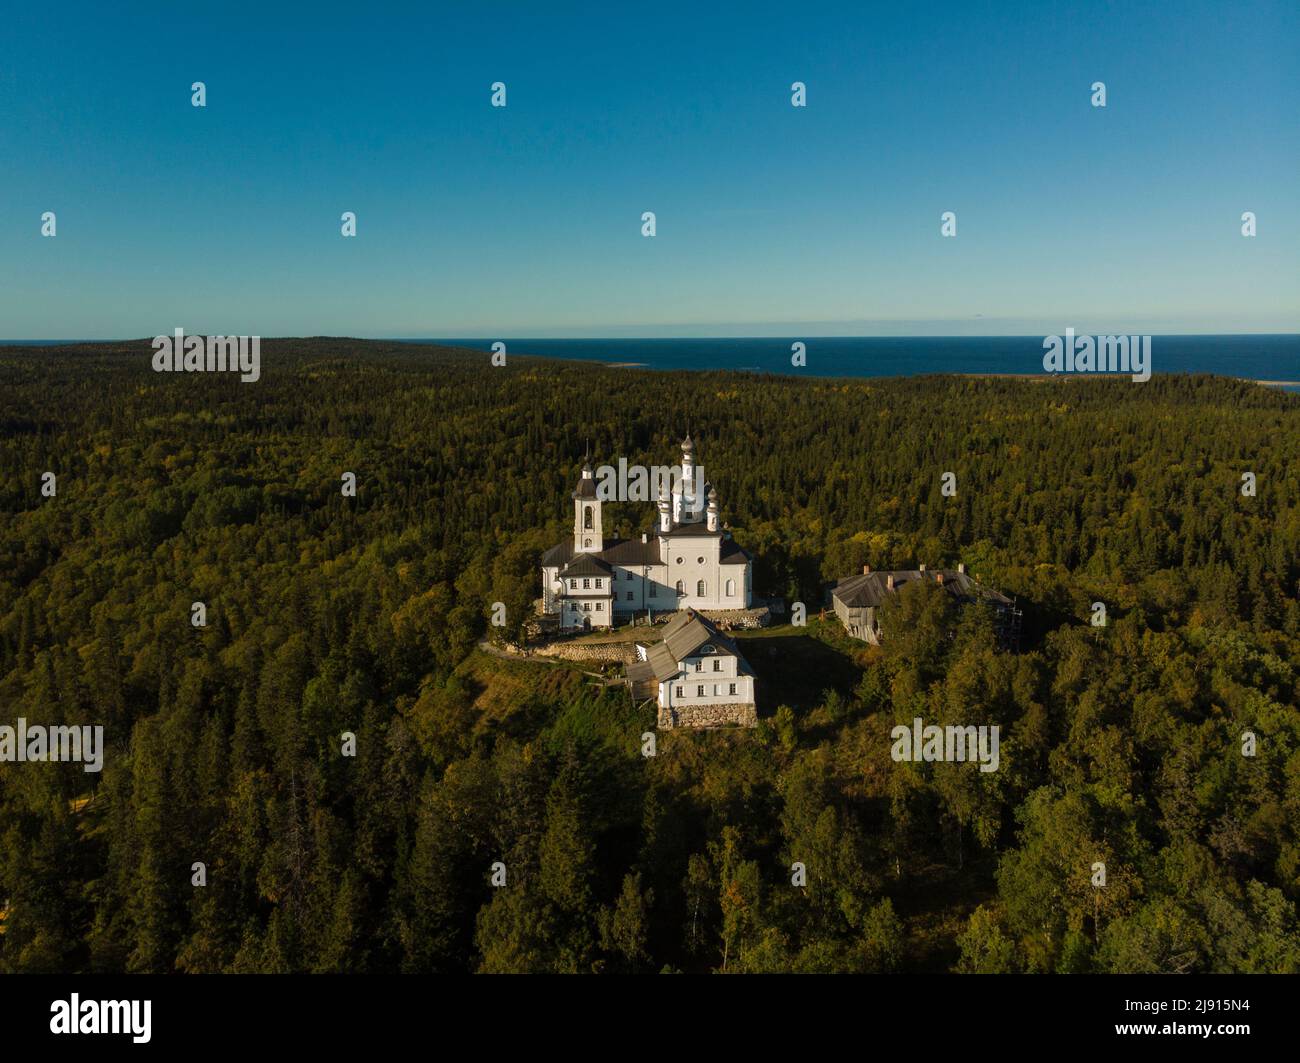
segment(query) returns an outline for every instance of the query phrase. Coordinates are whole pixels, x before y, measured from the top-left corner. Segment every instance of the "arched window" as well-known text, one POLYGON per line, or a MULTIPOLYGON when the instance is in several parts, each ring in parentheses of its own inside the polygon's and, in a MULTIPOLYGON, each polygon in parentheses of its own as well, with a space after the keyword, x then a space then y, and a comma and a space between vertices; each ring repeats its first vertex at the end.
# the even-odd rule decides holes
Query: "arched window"
POLYGON ((701 580, 697 582, 697 596, 703 598, 706 594, 706 586, 705 581, 701 580))
POLYGON ((584 508, 584 528, 588 530, 593 529, 593 508, 589 506, 584 508))
POLYGON ((676 583, 676 591, 678 595, 685 595, 684 584, 682 580, 677 580, 676 583))
POLYGON ((735 593, 735 581, 729 578, 726 582, 726 597, 734 597, 735 593))

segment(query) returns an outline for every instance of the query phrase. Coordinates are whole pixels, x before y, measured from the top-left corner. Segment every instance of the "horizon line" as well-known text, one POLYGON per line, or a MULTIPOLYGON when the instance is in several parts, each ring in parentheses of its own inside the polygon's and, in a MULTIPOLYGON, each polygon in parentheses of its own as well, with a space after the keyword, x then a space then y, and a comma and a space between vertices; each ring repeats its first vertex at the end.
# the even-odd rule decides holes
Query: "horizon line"
MULTIPOLYGON (((851 339, 875 340, 980 339, 1041 339, 1058 333, 1023 332, 1009 333, 985 333, 831 334, 781 333, 730 335, 710 335, 692 334, 653 336, 532 335, 523 333, 499 332, 479 335, 391 336, 336 334, 257 334, 261 340, 354 340, 363 342, 444 343, 453 341, 542 340, 550 342, 665 341, 767 340, 810 339, 822 340, 851 339)), ((0 346, 151 342, 155 336, 115 336, 70 338, 50 337, 0 338, 0 346)), ((1142 335, 1191 338, 1208 337, 1300 337, 1300 330, 1292 331, 1196 332, 1137 332, 1142 335)), ((1135 330, 1095 333, 1105 335, 1133 335, 1135 330)), ((1094 334, 1075 328, 1076 335, 1094 334)), ((200 330, 186 335, 209 335, 200 330)))

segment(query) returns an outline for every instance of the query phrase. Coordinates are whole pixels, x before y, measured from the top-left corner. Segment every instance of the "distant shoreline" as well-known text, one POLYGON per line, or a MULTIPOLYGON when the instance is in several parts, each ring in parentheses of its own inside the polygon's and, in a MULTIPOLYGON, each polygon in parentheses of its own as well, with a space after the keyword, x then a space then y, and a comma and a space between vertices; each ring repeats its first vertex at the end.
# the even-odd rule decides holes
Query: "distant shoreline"
MULTIPOLYGON (((784 339, 608 340, 512 340, 511 358, 551 360, 573 366, 584 363, 608 369, 654 372, 719 372, 793 379, 871 380, 928 376, 990 380, 1041 381, 1072 376, 1121 378, 1125 373, 1049 373, 1041 371, 1041 341, 1031 337, 874 338, 821 338, 810 344, 806 367, 791 364, 791 346, 784 339)), ((1293 395, 1300 391, 1300 334, 1231 334, 1220 336, 1164 337, 1154 376, 1204 375, 1252 383, 1293 395)), ((482 354, 489 348, 479 340, 379 340, 350 337, 263 337, 264 350, 271 355, 277 348, 303 354, 324 353, 336 357, 362 355, 369 349, 438 350, 460 357, 482 354)), ((150 348, 148 339, 116 341, 0 341, 5 354, 59 350, 88 354, 125 347, 136 351, 150 348)))
MULTIPOLYGON (((982 379, 986 378, 1043 381, 1059 379, 1084 378, 1100 375, 1107 376, 1121 376, 1125 374, 1108 373, 1104 374, 1080 373, 1034 373, 986 371, 982 372, 963 372, 937 371, 932 375, 943 375, 982 379)), ((601 362, 584 359, 560 359, 579 363, 586 362, 590 364, 612 369, 631 368, 648 368, 650 363, 638 362, 601 362)), ((1234 379, 1269 387, 1300 387, 1300 381, 1282 380, 1263 380, 1247 377, 1235 377, 1234 379)), ((861 377, 865 380, 886 378, 861 377)), ((522 355, 522 357, 539 357, 531 355, 522 355)))

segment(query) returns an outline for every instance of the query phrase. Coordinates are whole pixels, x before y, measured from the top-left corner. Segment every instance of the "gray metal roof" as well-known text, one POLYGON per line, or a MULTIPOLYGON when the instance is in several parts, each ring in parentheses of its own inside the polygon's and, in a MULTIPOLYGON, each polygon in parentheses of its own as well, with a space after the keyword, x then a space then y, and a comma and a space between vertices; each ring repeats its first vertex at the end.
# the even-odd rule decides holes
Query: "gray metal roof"
POLYGON ((940 569, 875 571, 840 580, 832 590, 833 597, 849 608, 877 608, 891 593, 895 593, 907 583, 925 579, 935 583, 941 574, 945 591, 960 599, 982 599, 1008 605, 1012 604, 1010 599, 998 591, 979 584, 966 573, 954 570, 940 569), (894 579, 894 592, 889 591, 887 581, 891 575, 894 579))
MULTIPOLYGON (((658 538, 651 536, 645 544, 637 539, 618 539, 606 540, 605 548, 599 552, 590 552, 590 556, 599 558, 607 562, 625 567, 662 564, 658 538)), ((573 542, 571 537, 544 552, 541 564, 546 567, 565 566, 574 556, 573 542)))
POLYGON ((715 625, 692 610, 687 610, 672 619, 665 628, 663 640, 648 647, 646 661, 629 664, 626 675, 635 682, 654 677, 659 683, 680 673, 679 663, 706 644, 712 644, 718 656, 736 657, 740 660, 743 672, 748 673, 748 667, 734 642, 721 633, 715 625))
POLYGON ((559 575, 564 578, 588 576, 608 576, 612 572, 609 564, 593 553, 582 553, 561 569, 559 575))

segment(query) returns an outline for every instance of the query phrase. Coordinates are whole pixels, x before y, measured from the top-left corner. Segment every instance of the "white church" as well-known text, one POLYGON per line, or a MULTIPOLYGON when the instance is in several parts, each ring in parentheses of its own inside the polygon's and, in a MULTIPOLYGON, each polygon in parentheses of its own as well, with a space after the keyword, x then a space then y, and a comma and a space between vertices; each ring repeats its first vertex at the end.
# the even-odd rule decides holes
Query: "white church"
POLYGON ((721 525, 717 495, 696 463, 693 443, 689 436, 683 441, 680 473, 672 485, 660 484, 655 531, 631 540, 604 537, 601 500, 591 465, 586 463, 574 494, 573 537, 545 552, 542 558, 543 613, 557 617, 561 630, 603 629, 645 614, 691 609, 704 612, 748 609, 752 601, 752 558, 721 525))

